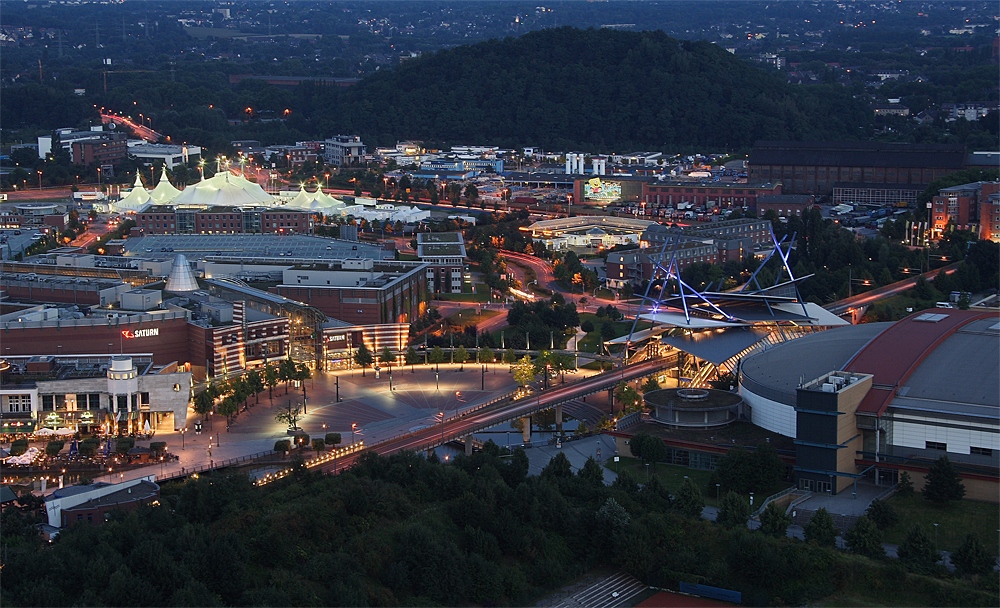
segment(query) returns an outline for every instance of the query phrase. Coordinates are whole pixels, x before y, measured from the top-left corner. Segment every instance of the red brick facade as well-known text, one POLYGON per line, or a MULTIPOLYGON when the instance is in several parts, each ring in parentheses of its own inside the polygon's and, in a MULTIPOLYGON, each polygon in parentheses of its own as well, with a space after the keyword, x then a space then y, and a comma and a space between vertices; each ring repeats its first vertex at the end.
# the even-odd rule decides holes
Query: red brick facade
POLYGON ((187 320, 182 317, 158 321, 146 321, 139 323, 118 322, 121 318, 109 319, 108 323, 85 326, 66 325, 59 327, 18 327, 14 324, 0 330, 0 341, 3 345, 3 356, 94 354, 137 354, 152 353, 154 364, 163 365, 174 361, 183 364, 189 361, 187 320), (123 332, 134 332, 139 329, 158 329, 157 335, 129 339, 123 332))

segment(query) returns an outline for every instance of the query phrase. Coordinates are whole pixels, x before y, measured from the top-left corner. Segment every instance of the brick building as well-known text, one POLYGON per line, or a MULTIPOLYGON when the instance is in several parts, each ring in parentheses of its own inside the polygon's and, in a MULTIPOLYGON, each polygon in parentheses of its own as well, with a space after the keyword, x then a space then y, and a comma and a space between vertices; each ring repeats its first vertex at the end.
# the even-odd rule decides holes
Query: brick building
POLYGON ((800 217, 814 206, 815 196, 809 195, 779 194, 781 195, 770 195, 759 197, 756 204, 757 214, 760 218, 768 211, 774 211, 780 217, 788 217, 795 216, 800 217))
POLYGON ((264 364, 268 360, 278 359, 287 355, 289 342, 289 318, 273 315, 247 307, 244 301, 229 302, 207 299, 200 303, 188 329, 189 354, 196 380, 206 375, 217 376, 264 364))
POLYGON ((757 199, 762 196, 783 194, 783 185, 779 182, 772 183, 767 180, 758 180, 750 179, 751 184, 727 183, 674 182, 647 181, 643 186, 642 200, 645 204, 646 215, 657 216, 665 216, 661 211, 681 203, 689 203, 696 207, 729 209, 737 207, 755 209, 757 199))
POLYGON ((232 234, 253 233, 276 234, 313 234, 313 219, 310 213, 306 211, 282 209, 267 209, 256 207, 242 208, 238 207, 176 208, 165 205, 150 207, 135 215, 136 226, 146 234, 232 234))
POLYGON ((461 293, 465 264, 466 253, 462 233, 434 233, 422 232, 417 234, 417 256, 421 261, 429 264, 426 273, 428 293, 461 293))
POLYGON ((906 144, 871 142, 818 142, 758 141, 748 157, 748 178, 751 183, 781 182, 784 194, 832 195, 839 184, 848 189, 843 195, 852 198, 840 200, 835 197, 835 202, 870 203, 869 196, 890 196, 902 201, 913 202, 918 194, 932 181, 964 168, 966 156, 964 146, 947 144, 906 144))
POLYGON ((994 192, 987 197, 980 205, 980 231, 979 238, 985 240, 990 240, 996 242, 1000 242, 1000 193, 994 192))
POLYGON ((417 317, 421 303, 426 301, 426 272, 430 265, 424 263, 379 261, 368 259, 350 259, 328 263, 316 268, 294 267, 283 271, 283 282, 272 290, 280 295, 307 303, 329 316, 352 324, 365 325, 408 322, 417 317))
POLYGON ((931 216, 932 228, 936 236, 940 236, 950 225, 956 228, 977 231, 982 239, 993 240, 1000 237, 1000 223, 997 219, 996 196, 1000 191, 1000 182, 975 182, 941 189, 931 202, 931 216))
POLYGON ((128 158, 128 146, 124 134, 110 133, 103 135, 99 138, 75 141, 70 144, 71 159, 74 164, 86 166, 97 165, 114 165, 128 158))

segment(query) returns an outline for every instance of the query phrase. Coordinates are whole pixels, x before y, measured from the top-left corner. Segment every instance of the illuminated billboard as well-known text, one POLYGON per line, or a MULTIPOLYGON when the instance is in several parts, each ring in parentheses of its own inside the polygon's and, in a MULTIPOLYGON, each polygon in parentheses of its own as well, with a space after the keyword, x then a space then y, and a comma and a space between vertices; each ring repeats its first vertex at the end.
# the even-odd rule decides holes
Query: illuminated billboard
POLYGON ((621 182, 603 181, 598 177, 594 177, 586 182, 582 187, 584 200, 593 201, 613 201, 620 200, 622 196, 622 187, 621 182))

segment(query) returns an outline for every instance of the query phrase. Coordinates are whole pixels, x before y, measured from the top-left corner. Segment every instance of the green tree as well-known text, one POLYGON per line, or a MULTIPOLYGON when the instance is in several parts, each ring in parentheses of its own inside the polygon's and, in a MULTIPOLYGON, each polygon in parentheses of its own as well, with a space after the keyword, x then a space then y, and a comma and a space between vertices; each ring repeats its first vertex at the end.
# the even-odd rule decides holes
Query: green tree
POLYGON ((751 511, 748 499, 731 491, 726 493, 721 502, 717 517, 716 522, 729 529, 742 529, 746 527, 751 511))
POLYGON ((474 204, 479 198, 479 193, 478 188, 474 183, 469 183, 464 190, 464 194, 466 198, 470 203, 470 204, 474 204))
POLYGON ((264 383, 269 391, 269 399, 273 405, 273 388, 279 383, 279 376, 278 371, 274 365, 269 362, 264 368, 264 383))
POLYGON ((821 546, 835 548, 837 533, 832 517, 825 508, 820 508, 813 515, 807 524, 804 528, 804 537, 807 542, 821 546))
POLYGON ((885 553, 882 543, 882 534, 873 521, 866 516, 860 516, 853 527, 844 534, 844 541, 851 552, 874 559, 884 558, 885 553))
POLYGON ((930 539, 916 524, 910 531, 903 543, 899 545, 897 553, 901 563, 910 570, 920 573, 928 573, 932 571, 939 559, 939 552, 934 548, 930 539))
POLYGON ((609 497, 595 514, 595 518, 608 534, 623 530, 628 527, 630 521, 630 517, 627 510, 613 498, 609 497))
POLYGON ((578 477, 587 481, 594 485, 603 486, 604 482, 604 477, 603 468, 593 457, 589 457, 582 468, 577 473, 578 477))
POLYGON ((479 350, 478 355, 478 359, 480 363, 487 363, 485 364, 493 363, 495 359, 495 355, 492 349, 488 347, 484 347, 479 350))
POLYGON ((288 395, 289 383, 295 379, 297 370, 295 362, 290 355, 280 362, 278 370, 280 380, 285 383, 285 394, 288 395))
POLYGON ((571 464, 563 452, 558 452, 555 457, 551 458, 548 464, 541 470, 541 477, 569 478, 573 476, 571 464))
POLYGON ((365 376, 365 372, 367 367, 373 364, 374 360, 374 356, 364 343, 360 343, 354 355, 354 360, 356 364, 362 367, 363 377, 365 376))
POLYGON ((966 535, 961 546, 951 554, 951 561, 956 566, 958 573, 964 576, 973 575, 986 575, 993 572, 996 561, 996 556, 984 546, 977 534, 973 532, 966 535))
POLYGON ((454 360, 461 365, 461 370, 464 370, 464 363, 469 360, 469 354, 467 350, 464 345, 460 345, 454 352, 454 360))
POLYGON ((206 389, 196 395, 194 399, 194 408, 196 413, 203 416, 207 415, 212 409, 214 405, 214 400, 211 395, 210 391, 206 389))
POLYGON ((661 389, 655 376, 650 376, 645 380, 641 386, 641 390, 643 394, 653 391, 661 389))
POLYGON ((251 392, 255 397, 255 402, 259 403, 259 395, 264 389, 264 381, 259 371, 255 370, 250 370, 246 375, 246 383, 251 392))
POLYGON ((50 441, 46 444, 45 451, 46 455, 50 458, 55 458, 65 446, 65 443, 61 441, 50 441))
POLYGON ((927 474, 922 492, 924 498, 938 504, 944 504, 953 500, 959 500, 965 495, 965 489, 956 470, 945 454, 932 464, 927 474))
POLYGON ((760 529, 764 533, 777 538, 781 538, 786 536, 788 527, 792 524, 792 518, 772 500, 760 514, 760 529))
POLYGON ((412 346, 409 346, 404 355, 404 359, 405 363, 411 367, 411 373, 413 373, 413 366, 420 362, 420 356, 412 346))
POLYGON ((324 438, 325 444, 336 447, 338 445, 342 442, 342 437, 340 433, 327 433, 324 438))
POLYGON ((297 423, 301 416, 301 405, 289 399, 286 403, 274 417, 277 422, 287 424, 289 430, 299 430, 297 423))
POLYGON ((445 357, 443 349, 439 346, 435 346, 431 351, 429 355, 429 362, 438 365, 445 361, 445 357))
POLYGON ((622 406, 624 413, 628 413, 641 410, 643 401, 641 395, 630 385, 623 382, 618 385, 614 392, 614 396, 622 406))
POLYGON ((676 495, 674 505, 682 515, 693 519, 700 518, 704 507, 704 499, 700 488, 689 478, 684 480, 676 495))
POLYGON ((219 413, 225 416, 227 421, 227 428, 232 422, 232 420, 238 411, 239 405, 239 401, 236 395, 226 395, 219 405, 219 413))
POLYGON ((898 523, 898 516, 892 505, 884 501, 875 499, 870 505, 866 512, 866 514, 879 529, 883 531, 890 529, 898 523))
POLYGON ((914 491, 914 486, 911 478, 907 472, 903 471, 899 477, 897 490, 896 494, 901 497, 908 497, 913 495, 914 491))
POLYGON ((515 351, 512 349, 508 349, 503 352, 502 359, 503 363, 513 366, 517 361, 517 357, 515 351))
POLYGON ((386 364, 391 368, 391 364, 396 362, 396 355, 386 346, 380 354, 379 358, 380 362, 386 364))
POLYGON ((514 380, 519 386, 524 387, 531 383, 535 378, 535 367, 529 355, 525 355, 521 360, 517 362, 514 368, 514 380))

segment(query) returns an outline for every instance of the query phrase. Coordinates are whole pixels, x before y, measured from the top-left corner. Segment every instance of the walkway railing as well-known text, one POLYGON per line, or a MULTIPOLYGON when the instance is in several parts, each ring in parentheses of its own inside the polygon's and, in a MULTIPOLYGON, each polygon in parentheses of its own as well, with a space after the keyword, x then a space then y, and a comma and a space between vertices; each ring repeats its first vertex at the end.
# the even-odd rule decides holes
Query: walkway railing
POLYGON ((798 488, 796 486, 792 486, 780 492, 774 494, 768 497, 761 503, 760 507, 751 514, 751 518, 754 519, 758 518, 761 513, 765 510, 768 504, 776 500, 795 492, 798 488))
MULTIPOLYGON (((339 458, 361 451, 365 448, 364 441, 360 441, 341 448, 336 449, 330 452, 326 452, 322 455, 303 462, 306 468, 310 468, 326 464, 339 458)), ((270 473, 255 482, 255 485, 260 486, 283 478, 292 473, 294 469, 292 467, 288 467, 275 473, 270 473)))

